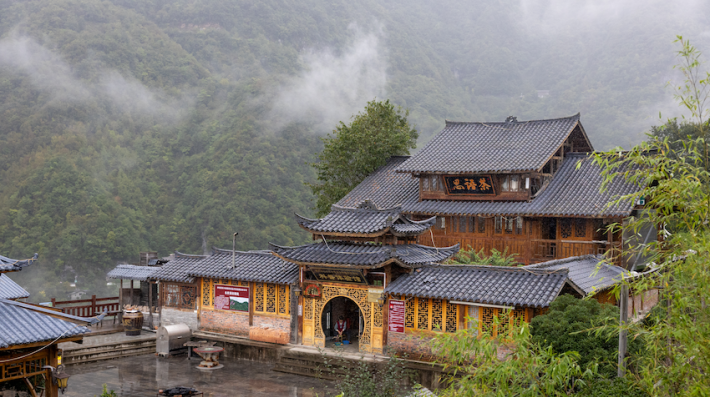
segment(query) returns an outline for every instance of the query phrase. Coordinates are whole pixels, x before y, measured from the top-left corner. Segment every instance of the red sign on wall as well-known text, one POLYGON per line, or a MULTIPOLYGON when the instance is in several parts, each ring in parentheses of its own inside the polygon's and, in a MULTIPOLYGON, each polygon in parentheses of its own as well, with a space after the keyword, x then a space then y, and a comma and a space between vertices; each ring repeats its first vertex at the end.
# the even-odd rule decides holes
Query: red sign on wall
POLYGON ((245 312, 249 312, 249 287, 224 285, 216 284, 214 294, 214 303, 215 309, 222 310, 228 310, 245 312))
POLYGON ((405 312, 406 310, 405 301, 401 300, 390 300, 389 303, 388 328, 388 332, 404 333, 405 325, 405 312))

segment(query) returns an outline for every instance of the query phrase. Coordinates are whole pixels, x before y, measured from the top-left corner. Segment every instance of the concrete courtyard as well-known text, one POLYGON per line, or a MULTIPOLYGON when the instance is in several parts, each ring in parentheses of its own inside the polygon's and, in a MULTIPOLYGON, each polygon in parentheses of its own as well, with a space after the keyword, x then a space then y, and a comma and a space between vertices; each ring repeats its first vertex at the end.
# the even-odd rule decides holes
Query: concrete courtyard
POLYGON ((188 362, 186 355, 168 358, 159 358, 152 354, 125 358, 91 364, 71 366, 66 369, 71 376, 65 397, 92 397, 101 394, 103 384, 114 390, 119 397, 138 396, 155 396, 159 389, 182 386, 195 388, 204 393, 204 397, 273 396, 299 396, 308 397, 323 396, 327 384, 317 379, 271 371, 273 364, 268 364, 236 359, 223 358, 219 361, 225 368, 211 371, 203 371, 195 368, 201 360, 194 357, 188 362))

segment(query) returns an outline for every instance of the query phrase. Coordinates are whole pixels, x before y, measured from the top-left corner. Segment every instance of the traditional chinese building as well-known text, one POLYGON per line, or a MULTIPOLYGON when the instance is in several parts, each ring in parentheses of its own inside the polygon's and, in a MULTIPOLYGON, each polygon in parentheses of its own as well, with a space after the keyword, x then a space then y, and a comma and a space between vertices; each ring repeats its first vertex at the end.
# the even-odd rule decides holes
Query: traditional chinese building
POLYGON ((16 272, 31 264, 37 258, 35 254, 35 258, 27 260, 15 260, 0 256, 0 390, 26 390, 32 396, 42 395, 49 397, 57 397, 59 390, 53 380, 52 371, 45 366, 56 367, 60 366, 58 344, 64 342, 80 342, 85 334, 91 331, 85 326, 100 321, 103 316, 95 318, 85 318, 68 315, 56 310, 18 301, 30 294, 3 273, 16 272))
POLYGON ((181 253, 176 251, 173 258, 151 274, 150 279, 159 282, 159 313, 161 326, 170 325, 181 323, 188 325, 192 331, 198 330, 198 304, 200 293, 200 285, 196 279, 189 274, 199 262, 208 256, 202 255, 194 255, 181 253))
MULTIPOLYGON (((604 225, 621 221, 641 208, 630 203, 613 206, 606 205, 616 196, 635 192, 638 188, 618 178, 601 193, 602 178, 600 168, 588 157, 593 148, 577 115, 564 118, 521 122, 510 116, 505 122, 447 122, 445 128, 414 156, 393 157, 341 200, 337 205, 354 208, 366 198, 381 208, 400 206, 403 213, 414 219, 428 219, 434 215, 437 221, 431 233, 419 235, 418 242, 425 245, 443 247, 459 244, 464 249, 483 250, 487 255, 493 249, 515 255, 519 262, 528 264, 574 256, 604 254, 621 245, 622 236, 605 233, 604 225)), ((655 229, 649 231, 655 239, 655 229)))

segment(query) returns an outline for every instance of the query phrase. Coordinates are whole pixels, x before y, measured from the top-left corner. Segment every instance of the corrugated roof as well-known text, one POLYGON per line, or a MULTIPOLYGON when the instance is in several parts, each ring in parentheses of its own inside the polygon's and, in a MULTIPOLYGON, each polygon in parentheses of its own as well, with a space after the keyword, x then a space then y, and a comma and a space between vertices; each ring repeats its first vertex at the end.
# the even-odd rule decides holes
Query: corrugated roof
POLYGON ((32 259, 21 260, 11 259, 0 255, 0 273, 5 272, 9 272, 21 270, 24 267, 28 266, 38 258, 38 254, 36 252, 32 259))
POLYGON ((534 264, 525 267, 531 269, 542 269, 551 270, 568 269, 570 280, 587 294, 592 294, 598 292, 614 285, 623 279, 624 275, 629 275, 629 273, 620 267, 608 264, 603 262, 604 256, 587 255, 583 256, 573 257, 534 264))
POLYGON ((213 255, 202 260, 189 272, 190 276, 217 278, 254 282, 263 282, 281 284, 292 284, 298 281, 299 270, 297 265, 283 260, 277 257, 270 251, 251 251, 245 252, 235 251, 235 267, 232 268, 232 250, 213 248, 213 255))
POLYGON ((568 279, 567 269, 553 270, 528 269, 521 267, 508 267, 461 265, 424 266, 409 274, 404 274, 387 286, 386 292, 390 294, 461 301, 474 303, 524 307, 546 307, 558 296, 568 279))
POLYGON ((65 338, 91 332, 89 328, 81 326, 12 304, 11 301, 6 301, 0 300, 0 348, 5 348, 11 346, 39 342, 52 341, 58 338, 65 338))
POLYGON ((118 279, 125 279, 132 280, 145 281, 152 276, 152 275, 157 269, 156 267, 140 266, 124 264, 118 265, 107 274, 107 278, 118 279))
POLYGON ((30 296, 29 292, 27 291, 8 277, 6 274, 0 274, 0 299, 13 299, 26 298, 30 296))
POLYGON ((396 173, 395 169, 409 158, 409 156, 394 156, 389 159, 385 165, 379 168, 366 178, 356 187, 336 204, 343 207, 355 208, 361 203, 366 200, 370 200, 376 204, 378 208, 391 208, 418 201, 419 187, 418 179, 414 178, 407 174, 396 173))
POLYGON ((377 268, 393 260, 403 266, 414 267, 434 262, 440 262, 449 258, 459 251, 459 245, 445 248, 437 248, 413 244, 393 245, 382 245, 367 243, 337 242, 321 243, 292 247, 284 247, 270 244, 274 252, 285 259, 294 262, 333 265, 345 265, 360 268, 377 268))
POLYGON ((296 219, 300 226, 312 233, 317 234, 321 233, 325 234, 336 233, 343 235, 380 235, 385 233, 388 228, 397 236, 413 236, 423 233, 435 224, 435 217, 422 221, 413 221, 401 214, 401 207, 382 209, 377 208, 371 201, 367 200, 359 204, 357 208, 350 208, 333 205, 330 213, 323 218, 317 219, 309 219, 296 214, 296 219))
POLYGON ((397 168, 397 172, 414 173, 445 173, 449 174, 472 173, 498 173, 532 171, 540 170, 564 142, 578 124, 580 115, 576 115, 563 118, 520 122, 516 121, 496 122, 446 122, 445 128, 432 139, 426 146, 397 168))
POLYGON ((175 254, 175 258, 166 263, 152 274, 151 278, 156 280, 187 283, 192 283, 195 279, 189 275, 190 272, 195 270, 198 263, 208 257, 205 255, 193 255, 181 253, 176 251, 175 254))

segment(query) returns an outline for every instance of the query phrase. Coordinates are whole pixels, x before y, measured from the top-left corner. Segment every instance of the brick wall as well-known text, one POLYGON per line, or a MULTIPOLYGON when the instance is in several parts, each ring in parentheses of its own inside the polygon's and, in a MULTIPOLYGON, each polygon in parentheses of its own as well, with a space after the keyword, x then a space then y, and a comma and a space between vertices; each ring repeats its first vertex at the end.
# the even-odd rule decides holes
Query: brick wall
POLYGON ((161 312, 161 326, 178 324, 182 323, 187 325, 193 332, 198 330, 198 325, 197 314, 195 310, 189 310, 170 308, 162 307, 161 312))
POLYGON ((390 332, 387 336, 387 344, 385 348, 387 350, 392 350, 401 356, 405 356, 409 359, 416 360, 431 361, 433 358, 432 352, 428 343, 432 338, 431 336, 423 334, 419 332, 407 332, 403 334, 390 332))
POLYGON ((253 317, 253 326, 249 327, 249 315, 245 313, 229 311, 214 310, 202 309, 200 317, 199 326, 200 330, 220 333, 239 336, 248 338, 250 328, 267 328, 280 330, 290 334, 290 317, 263 316, 256 314, 253 317))

